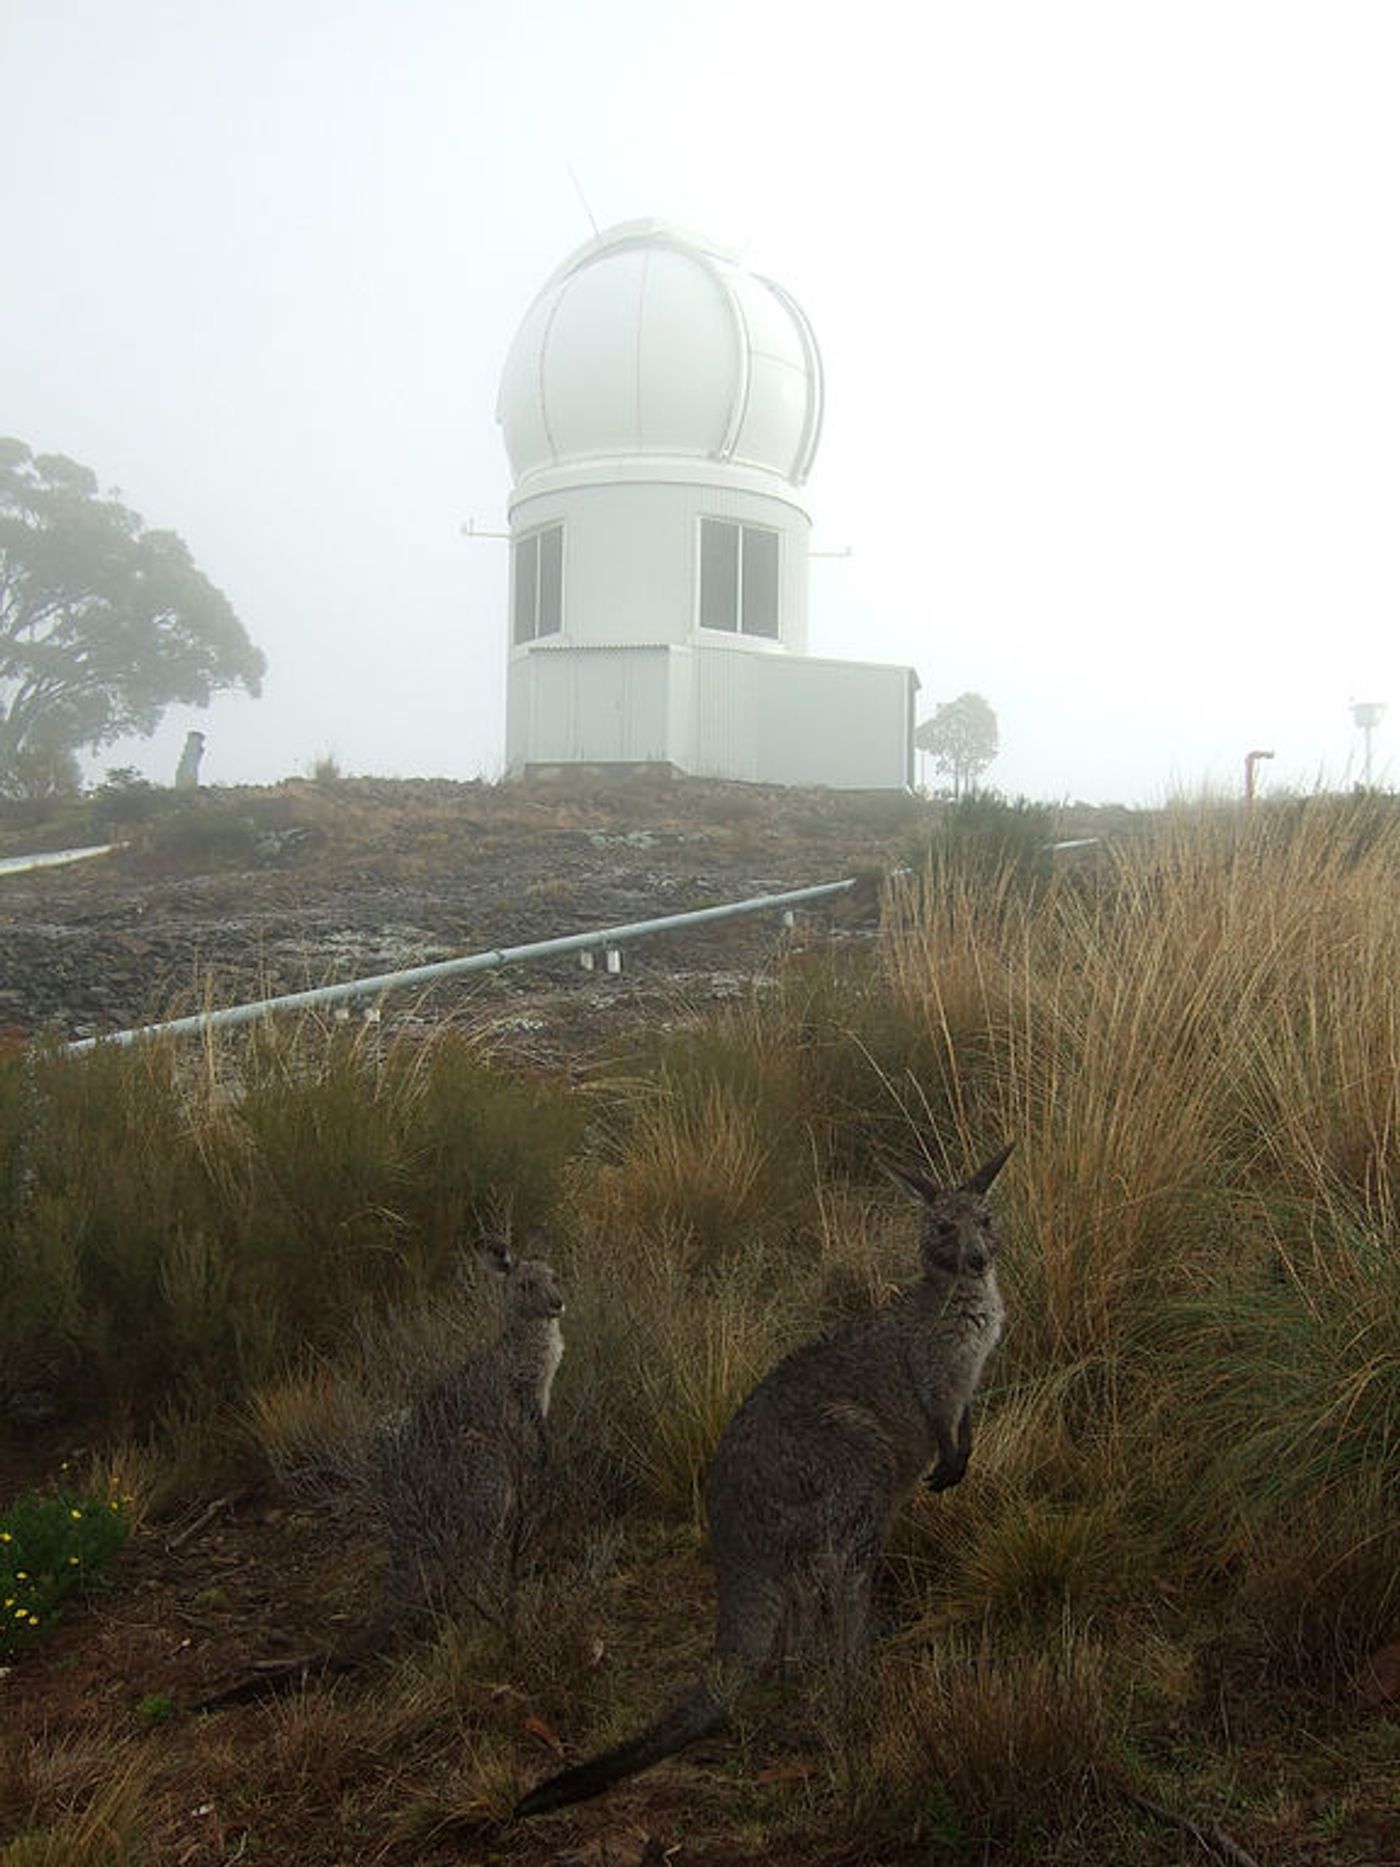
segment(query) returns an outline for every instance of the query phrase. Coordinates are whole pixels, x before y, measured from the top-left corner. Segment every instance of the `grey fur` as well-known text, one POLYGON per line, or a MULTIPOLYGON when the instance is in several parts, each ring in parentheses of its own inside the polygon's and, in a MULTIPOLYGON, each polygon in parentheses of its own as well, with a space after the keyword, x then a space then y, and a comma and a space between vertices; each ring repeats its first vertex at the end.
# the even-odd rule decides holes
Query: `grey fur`
POLYGON ((477 1591, 497 1578, 519 1529, 531 1478, 548 1459, 547 1418, 553 1381, 564 1349, 560 1320, 565 1306, 552 1268, 538 1259, 514 1261, 500 1253, 497 1260, 502 1276, 503 1331, 492 1347, 471 1357, 419 1398, 406 1415, 385 1430, 379 1445, 376 1494, 390 1554, 381 1627, 465 1584, 477 1591))
POLYGON ((874 1573, 894 1517, 922 1474, 931 1490, 943 1490, 962 1480, 971 1448, 971 1403, 988 1357, 1002 1334, 1005 1312, 994 1272, 998 1235, 985 1195, 1009 1153, 1009 1146, 954 1189, 940 1189, 922 1174, 890 1169, 922 1201, 921 1279, 894 1301, 794 1351, 767 1374, 727 1424, 712 1461, 706 1504, 718 1597, 713 1656, 705 1677, 668 1713, 634 1739, 545 1781, 519 1803, 517 1815, 530 1816, 588 1798, 723 1725, 738 1694, 770 1659, 786 1618, 814 1597, 830 1603, 849 1658, 859 1658, 867 1644, 874 1573))

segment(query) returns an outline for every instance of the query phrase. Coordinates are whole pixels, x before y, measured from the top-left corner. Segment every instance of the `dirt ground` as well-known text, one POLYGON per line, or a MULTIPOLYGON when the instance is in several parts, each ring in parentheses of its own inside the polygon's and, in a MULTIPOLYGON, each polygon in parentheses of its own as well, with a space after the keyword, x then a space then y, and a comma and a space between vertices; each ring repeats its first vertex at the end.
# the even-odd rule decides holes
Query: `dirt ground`
MULTIPOLYGON (((114 1773, 127 1752, 144 1756, 143 1861, 199 1867, 247 1859, 280 1867, 446 1867, 446 1863, 499 1862, 504 1867, 656 1867, 669 1860, 713 1863, 757 1858, 728 1811, 737 1740, 719 1738, 597 1805, 529 1825, 509 1821, 510 1787, 490 1801, 475 1788, 469 1756, 484 1735, 513 1761, 519 1788, 551 1771, 564 1753, 552 1728, 512 1684, 462 1672, 447 1716, 432 1637, 343 1677, 317 1677, 314 1662, 351 1639, 373 1607, 376 1552, 324 1515, 262 1491, 215 1499, 173 1521, 141 1528, 114 1563, 110 1589, 71 1609, 63 1624, 0 1678, 0 1753, 22 1779, 22 1757, 46 1783, 67 1764, 77 1789, 85 1759, 101 1756, 114 1773), (428 1709, 416 1722, 411 1701, 419 1676, 428 1709), (287 1666, 311 1660, 310 1676, 287 1666)), ((694 1552, 674 1563, 666 1610, 686 1608, 697 1635, 709 1619, 708 1579, 694 1552)), ((814 1766, 786 1751, 780 1727, 749 1762, 760 1789, 781 1792, 814 1766)), ((870 1856, 813 1840, 756 1847, 774 1867, 819 1860, 830 1867, 870 1856)), ((679 1682, 659 1665, 653 1689, 658 1704, 679 1682)), ((14 1821, 0 1767, 0 1836, 14 1821)))
MULTIPOLYGON (((547 1717, 510 1681, 464 1666, 443 1686, 444 1650, 427 1637, 346 1677, 284 1676, 290 1662, 323 1655, 352 1638, 372 1603, 377 1552, 328 1516, 262 1489, 213 1499, 171 1521, 143 1526, 114 1563, 111 1589, 72 1609, 63 1624, 0 1679, 0 1834, 12 1831, 26 1766, 48 1786, 66 1769, 77 1787, 96 1756, 114 1773, 127 1757, 141 1760, 143 1853, 127 1857, 167 1867, 208 1867, 245 1860, 280 1867, 441 1867, 469 1861, 512 1867, 655 1867, 762 1861, 769 1867, 956 1866, 968 1853, 912 1837, 907 1845, 867 1844, 842 1816, 825 1761, 794 1704, 770 1701, 747 1730, 712 1739, 598 1802, 526 1825, 508 1820, 511 1795, 559 1765, 563 1748, 547 1717), (472 1760, 483 1740, 508 1766, 485 1795, 472 1760)), ((1359 1807, 1336 1835, 1321 1833, 1305 1805, 1256 1813, 1212 1849, 1185 1829, 1135 1821, 1131 1851, 1120 1853, 1110 1836, 1132 1811, 1109 1811, 1102 1836, 1085 1837, 1085 1867, 1128 1861, 1171 1867, 1202 1860, 1260 1867, 1395 1867, 1400 1861, 1400 1812, 1359 1807)), ((692 1664, 710 1617, 710 1581, 698 1551, 683 1548, 650 1565, 645 1604, 622 1574, 608 1616, 636 1648, 627 1658, 639 1702, 667 1703, 692 1664)), ((75 1449, 10 1441, 0 1444, 0 1488, 75 1449)), ((1313 1739, 1333 1746, 1345 1775, 1345 1726, 1313 1739)), ((1275 1774, 1273 1758, 1247 1759, 1261 1781, 1275 1774)), ((996 1848, 970 1857, 995 1862, 996 1848)))

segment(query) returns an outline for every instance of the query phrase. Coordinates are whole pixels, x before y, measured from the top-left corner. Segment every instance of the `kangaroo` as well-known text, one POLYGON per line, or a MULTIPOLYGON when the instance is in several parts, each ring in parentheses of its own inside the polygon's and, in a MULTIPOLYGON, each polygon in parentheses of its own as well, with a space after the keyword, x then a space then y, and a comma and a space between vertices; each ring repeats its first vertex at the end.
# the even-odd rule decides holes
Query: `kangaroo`
POLYGON ((514 1580, 530 1477, 548 1459, 547 1420, 552 1384, 562 1355, 564 1303, 550 1265, 535 1259, 516 1262, 504 1248, 489 1253, 502 1277, 504 1327, 494 1346, 469 1358, 383 1429, 372 1476, 371 1507, 380 1520, 391 1550, 379 1611, 368 1628, 331 1652, 258 1665, 257 1673, 196 1702, 196 1709, 208 1709, 302 1686, 310 1679, 354 1670, 378 1652, 407 1616, 446 1597, 464 1579, 477 1585, 471 1597, 483 1612, 493 1612, 483 1586, 498 1581, 503 1554, 511 1558, 506 1580, 514 1580))
POLYGON ((503 1331, 492 1347, 473 1356, 422 1395, 404 1418, 385 1432, 379 1448, 377 1501, 391 1548, 381 1628, 443 1592, 459 1564, 479 1578, 491 1575, 510 1535, 518 1530, 529 1475, 544 1465, 548 1455, 547 1422, 552 1386, 564 1349, 560 1319, 566 1308, 552 1268, 538 1259, 514 1260, 503 1250, 495 1258, 502 1277, 503 1331))
POLYGON ((941 1189, 919 1172, 890 1169, 922 1201, 921 1279, 893 1302, 793 1351, 764 1377, 729 1421, 714 1453, 707 1489, 707 1510, 717 1586, 717 1616, 711 1663, 685 1697, 638 1736, 538 1784, 516 1807, 523 1818, 590 1798, 725 1725, 736 1698, 768 1661, 789 1610, 814 1594, 839 1606, 849 1656, 865 1650, 875 1570, 896 1513, 923 1473, 928 1487, 939 1492, 961 1481, 971 1453, 971 1400, 1005 1321, 995 1270, 998 1235, 985 1196, 1011 1150, 1008 1146, 953 1189, 941 1189))

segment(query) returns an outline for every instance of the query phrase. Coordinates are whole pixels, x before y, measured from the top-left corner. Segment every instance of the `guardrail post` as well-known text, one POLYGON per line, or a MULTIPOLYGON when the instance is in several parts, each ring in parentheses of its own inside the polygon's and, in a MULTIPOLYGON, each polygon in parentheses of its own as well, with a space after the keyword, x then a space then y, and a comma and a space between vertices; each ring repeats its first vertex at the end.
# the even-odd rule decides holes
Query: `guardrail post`
POLYGON ((577 953, 581 964, 591 971, 593 956, 601 948, 609 974, 621 974, 623 942, 755 913, 788 910, 793 903, 831 898, 857 886, 854 877, 637 922, 467 955, 398 971, 286 994, 95 1037, 72 1040, 64 1048, 68 1054, 80 1054, 103 1044, 127 1045, 151 1036, 191 1034, 252 1023, 277 1012, 334 1004, 375 1002, 389 990, 429 984, 474 972, 577 953))

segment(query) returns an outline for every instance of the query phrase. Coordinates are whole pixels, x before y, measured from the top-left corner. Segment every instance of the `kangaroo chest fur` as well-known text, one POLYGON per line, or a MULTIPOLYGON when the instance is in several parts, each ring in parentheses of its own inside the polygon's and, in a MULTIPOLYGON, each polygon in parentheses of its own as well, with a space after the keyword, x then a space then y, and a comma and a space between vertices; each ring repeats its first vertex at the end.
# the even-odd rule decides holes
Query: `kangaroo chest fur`
POLYGON ((542 1338, 539 1348, 536 1394, 541 1415, 548 1415, 553 1382, 564 1353, 564 1342, 561 1324, 557 1318, 551 1318, 542 1325, 542 1338))
POLYGON ((564 1352, 564 1340, 561 1325, 556 1318, 534 1320, 527 1326, 518 1325, 501 1345, 503 1368, 502 1391, 510 1396, 513 1405, 542 1418, 548 1414, 554 1379, 564 1352))
POLYGON ((900 1332, 904 1340, 904 1355, 910 1378, 926 1407, 933 1410, 945 1404, 965 1406, 977 1389, 988 1358, 1004 1333, 1005 1309, 993 1271, 974 1278, 959 1279, 944 1292, 925 1284, 917 1286, 900 1301, 909 1307, 900 1332))

